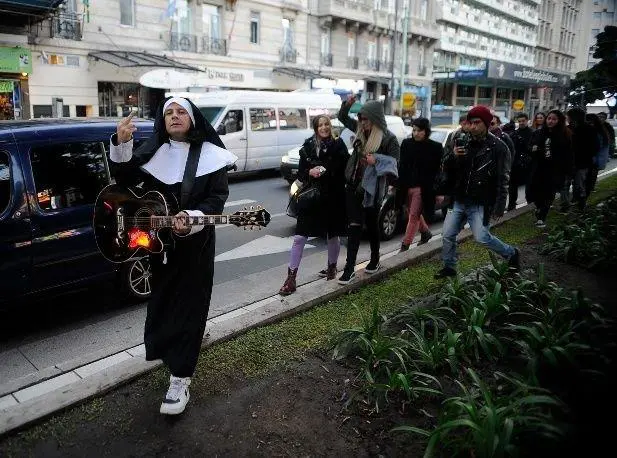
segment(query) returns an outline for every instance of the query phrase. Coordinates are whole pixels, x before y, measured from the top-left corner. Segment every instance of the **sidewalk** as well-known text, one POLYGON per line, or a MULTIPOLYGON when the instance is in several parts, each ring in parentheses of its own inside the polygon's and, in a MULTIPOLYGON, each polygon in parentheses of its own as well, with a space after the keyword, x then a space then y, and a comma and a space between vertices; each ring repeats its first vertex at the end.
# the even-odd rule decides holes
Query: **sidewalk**
MULTIPOLYGON (((138 328, 139 336, 132 345, 104 350, 55 365, 47 369, 16 378, 0 385, 0 435, 44 417, 67 407, 104 393, 159 366, 160 362, 146 362, 141 338, 142 326, 138 328)), ((308 282, 300 286, 296 293, 286 297, 265 294, 263 279, 274 274, 280 276, 279 268, 257 274, 247 281, 244 290, 221 295, 229 300, 226 307, 212 307, 203 346, 205 347, 230 339, 253 328, 277 321, 356 290, 369 283, 374 282, 441 252, 441 236, 435 236, 428 244, 414 248, 403 254, 398 254, 398 250, 382 253, 382 269, 373 275, 366 275, 363 271, 366 261, 356 266, 357 276, 355 281, 345 286, 323 279, 308 282), (264 291, 263 299, 250 302, 242 299, 246 291, 264 291)), ((506 214, 499 223, 500 225, 532 209, 532 207, 521 204, 518 209, 506 214)), ((459 241, 472 237, 468 228, 459 235, 459 241)), ((76 341, 71 344, 77 355, 84 348, 76 341)), ((605 177, 614 171, 607 171, 601 175, 605 177)), ((143 326, 143 317, 137 316, 143 326)), ((2 366, 6 371, 6 358, 2 366)))

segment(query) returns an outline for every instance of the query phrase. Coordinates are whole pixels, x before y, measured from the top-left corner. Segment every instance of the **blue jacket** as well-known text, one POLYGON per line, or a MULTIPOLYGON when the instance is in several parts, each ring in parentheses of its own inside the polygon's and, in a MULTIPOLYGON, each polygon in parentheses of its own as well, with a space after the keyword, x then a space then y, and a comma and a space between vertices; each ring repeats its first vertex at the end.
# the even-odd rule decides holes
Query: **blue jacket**
POLYGON ((398 166, 397 161, 394 157, 381 154, 374 154, 376 161, 375 165, 370 165, 366 167, 361 184, 365 192, 363 202, 363 207, 371 207, 374 205, 376 196, 382 196, 385 194, 386 180, 386 175, 391 175, 398 179, 398 166))

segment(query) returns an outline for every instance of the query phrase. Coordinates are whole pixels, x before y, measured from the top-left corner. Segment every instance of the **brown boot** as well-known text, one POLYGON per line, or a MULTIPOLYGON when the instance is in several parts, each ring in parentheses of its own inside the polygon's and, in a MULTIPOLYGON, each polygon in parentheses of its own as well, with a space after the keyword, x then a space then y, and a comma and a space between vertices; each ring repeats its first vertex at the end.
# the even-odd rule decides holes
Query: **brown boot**
POLYGON ((285 296, 289 295, 296 291, 296 276, 298 269, 294 269, 288 268, 288 275, 282 287, 280 288, 279 293, 280 295, 285 296))
POLYGON ((326 279, 328 280, 332 280, 336 278, 337 270, 337 265, 335 262, 334 264, 330 264, 328 265, 326 279))

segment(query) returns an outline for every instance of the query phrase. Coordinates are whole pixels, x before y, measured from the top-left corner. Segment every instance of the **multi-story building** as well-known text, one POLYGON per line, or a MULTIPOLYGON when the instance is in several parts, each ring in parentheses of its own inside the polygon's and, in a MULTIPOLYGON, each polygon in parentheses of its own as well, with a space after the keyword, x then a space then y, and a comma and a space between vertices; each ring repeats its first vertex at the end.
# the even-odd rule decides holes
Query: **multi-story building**
POLYGON ((136 106, 142 116, 148 116, 167 90, 191 88, 199 91, 209 87, 288 90, 309 88, 311 74, 306 71, 309 16, 308 0, 103 0, 85 2, 74 0, 37 2, 0 0, 0 85, 0 101, 6 102, 0 116, 22 118, 49 116, 95 116, 124 115, 136 106))
POLYGON ((556 87, 569 84, 569 78, 559 73, 535 69, 535 49, 537 42, 537 32, 540 24, 539 9, 542 0, 439 0, 440 10, 437 19, 440 24, 441 34, 434 60, 434 97, 436 105, 434 114, 446 118, 450 116, 448 107, 454 107, 454 111, 464 110, 471 105, 480 104, 491 106, 495 111, 508 115, 514 110, 513 105, 528 110, 534 106, 535 91, 537 87, 556 87))
POLYGON ((412 93, 416 102, 414 109, 427 116, 430 104, 433 50, 439 36, 435 23, 436 5, 434 0, 312 0, 310 8, 312 15, 309 21, 309 43, 307 52, 309 67, 316 68, 321 76, 335 80, 332 84, 357 83, 357 87, 363 89, 366 99, 380 99, 391 93, 395 96, 394 111, 400 110, 398 100, 400 81, 403 74, 403 91, 412 93), (395 83, 394 91, 390 92, 393 75, 395 83), (402 35, 407 36, 403 47, 402 35))
POLYGON ((589 69, 599 61, 593 58, 593 48, 596 42, 596 38, 599 33, 603 32, 606 26, 617 26, 617 0, 588 0, 587 20, 588 28, 584 31, 588 34, 582 38, 585 44, 582 51, 584 67, 579 70, 589 69))
MULTIPOLYGON (((576 72, 576 60, 580 36, 580 24, 584 21, 582 0, 542 0, 539 10, 539 23, 537 31, 537 42, 535 52, 535 68, 542 71, 551 72, 561 76, 561 81, 568 81, 576 72)), ((569 84, 554 86, 540 84, 531 88, 531 111, 544 111, 554 108, 563 109, 566 105, 565 98, 569 90, 569 84)))

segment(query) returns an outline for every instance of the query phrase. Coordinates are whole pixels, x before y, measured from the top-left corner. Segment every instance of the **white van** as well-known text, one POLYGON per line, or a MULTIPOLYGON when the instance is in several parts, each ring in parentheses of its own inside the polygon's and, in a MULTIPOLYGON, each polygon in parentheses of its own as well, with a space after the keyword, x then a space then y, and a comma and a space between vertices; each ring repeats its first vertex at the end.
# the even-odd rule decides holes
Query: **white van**
POLYGON ((310 125, 314 117, 323 113, 335 118, 341 105, 341 98, 330 90, 302 91, 285 92, 232 90, 201 93, 189 92, 165 94, 189 98, 197 106, 219 134, 225 146, 239 158, 237 162, 237 172, 244 172, 279 168, 281 158, 289 149, 302 144, 305 139, 314 133, 310 125))

